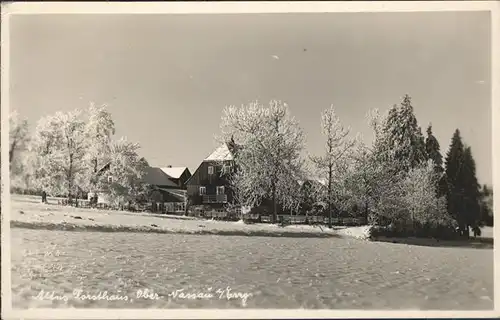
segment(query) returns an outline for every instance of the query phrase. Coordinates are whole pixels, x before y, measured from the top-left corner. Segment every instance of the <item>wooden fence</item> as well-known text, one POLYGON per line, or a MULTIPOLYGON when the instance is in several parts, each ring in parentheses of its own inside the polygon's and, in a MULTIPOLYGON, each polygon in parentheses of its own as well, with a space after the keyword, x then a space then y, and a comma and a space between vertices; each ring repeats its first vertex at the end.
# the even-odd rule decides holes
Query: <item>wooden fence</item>
MULTIPOLYGON (((287 215, 277 215, 277 222, 281 223, 298 224, 328 224, 328 217, 318 216, 311 216, 299 215, 295 216, 287 215)), ((368 222, 363 218, 332 218, 332 224, 339 226, 355 226, 364 225, 368 222)), ((271 216, 267 215, 260 216, 260 221, 264 223, 271 223, 271 216)), ((257 220, 259 219, 258 215, 251 216, 246 214, 245 218, 249 220, 257 220)))

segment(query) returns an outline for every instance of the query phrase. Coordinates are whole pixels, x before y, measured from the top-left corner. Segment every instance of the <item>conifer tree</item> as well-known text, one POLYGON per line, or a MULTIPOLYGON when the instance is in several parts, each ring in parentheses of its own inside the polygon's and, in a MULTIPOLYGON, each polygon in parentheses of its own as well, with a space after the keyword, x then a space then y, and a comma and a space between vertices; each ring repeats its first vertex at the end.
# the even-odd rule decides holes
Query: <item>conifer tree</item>
POLYGON ((463 179, 464 185, 464 195, 465 219, 468 227, 471 227, 476 230, 480 222, 480 186, 477 179, 476 174, 476 167, 475 163, 470 146, 467 146, 464 151, 463 179))
POLYGON ((425 142, 426 148, 427 157, 434 162, 435 166, 437 172, 443 172, 442 167, 443 161, 442 156, 440 152, 440 147, 439 143, 435 137, 432 132, 432 126, 430 123, 427 129, 427 137, 425 142))
POLYGON ((452 137, 451 144, 446 156, 445 163, 446 168, 445 169, 447 181, 447 206, 449 214, 456 219, 457 222, 461 231, 465 231, 466 227, 464 196, 465 196, 463 166, 464 168, 464 146, 461 138, 459 129, 456 129, 452 137))
POLYGON ((434 165, 434 169, 437 176, 437 180, 436 190, 438 198, 446 194, 446 177, 444 173, 443 164, 443 160, 442 156, 440 152, 440 146, 438 141, 432 132, 432 126, 430 123, 427 129, 427 137, 425 141, 426 153, 428 159, 433 161, 434 165))
POLYGON ((393 142, 391 137, 395 134, 395 128, 397 127, 398 109, 398 105, 393 105, 388 111, 386 115, 380 118, 379 115, 371 115, 375 118, 371 120, 374 122, 371 124, 374 129, 375 133, 374 150, 373 151, 376 160, 383 162, 387 162, 393 159, 393 142))
POLYGON ((394 106, 390 109, 384 125, 382 131, 383 136, 380 147, 386 150, 385 157, 394 159, 398 165, 397 171, 407 172, 412 168, 414 168, 424 163, 427 159, 425 147, 425 141, 415 115, 410 96, 405 95, 400 106, 394 106))

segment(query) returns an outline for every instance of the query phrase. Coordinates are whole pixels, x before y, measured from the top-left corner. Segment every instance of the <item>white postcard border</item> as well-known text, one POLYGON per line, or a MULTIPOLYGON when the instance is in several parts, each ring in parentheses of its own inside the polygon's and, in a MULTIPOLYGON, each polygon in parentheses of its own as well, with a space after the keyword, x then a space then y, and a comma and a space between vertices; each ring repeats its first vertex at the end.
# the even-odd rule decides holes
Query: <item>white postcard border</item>
MULTIPOLYGON (((427 2, 423 1, 393 2, 338 2, 199 2, 195 3, 181 2, 164 3, 160 2, 127 3, 93 2, 33 2, 2 4, 1 53, 1 137, 2 211, 1 232, 2 249, 2 319, 19 318, 32 319, 36 318, 65 319, 70 318, 93 319, 101 318, 120 319, 149 318, 153 319, 168 318, 198 319, 231 318, 237 319, 248 318, 338 318, 391 318, 395 317, 416 318, 428 317, 441 318, 457 317, 482 318, 499 316, 498 309, 500 305, 500 282, 495 280, 494 291, 495 310, 490 311, 432 311, 410 310, 352 310, 258 309, 90 309, 41 309, 13 310, 11 297, 10 230, 10 188, 8 155, 9 73, 9 14, 65 14, 76 13, 99 14, 164 14, 271 13, 314 12, 396 12, 435 11, 490 11, 492 26, 491 38, 492 60, 492 114, 493 186, 500 185, 500 34, 499 1, 443 1, 427 2)), ((494 275, 496 280, 500 276, 499 249, 494 247, 494 275)), ((498 214, 500 210, 500 195, 497 191, 494 196, 494 211, 498 214)), ((494 225, 494 238, 500 234, 500 224, 494 225)))

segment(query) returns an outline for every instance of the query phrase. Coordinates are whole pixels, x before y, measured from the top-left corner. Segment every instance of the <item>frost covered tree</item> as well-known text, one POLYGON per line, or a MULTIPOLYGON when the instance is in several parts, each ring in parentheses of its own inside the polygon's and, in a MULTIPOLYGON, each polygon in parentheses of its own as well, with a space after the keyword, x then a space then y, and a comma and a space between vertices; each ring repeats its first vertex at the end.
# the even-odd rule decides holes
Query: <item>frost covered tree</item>
POLYGON ((124 137, 119 140, 111 143, 109 152, 110 162, 110 169, 103 174, 98 176, 101 187, 101 191, 105 192, 109 197, 111 202, 116 205, 123 205, 133 203, 140 197, 144 195, 148 190, 146 185, 142 182, 142 178, 145 174, 145 170, 148 165, 144 158, 142 158, 137 154, 140 147, 137 143, 128 142, 124 137))
POLYGON ((427 159, 424 138, 422 134, 421 129, 418 125, 411 102, 411 98, 405 94, 400 106, 395 105, 390 109, 386 118, 382 126, 382 132, 377 147, 384 151, 383 155, 387 158, 394 160, 396 165, 395 170, 408 172, 412 168, 424 163, 427 159))
POLYGON ((370 110, 367 115, 368 121, 374 132, 374 137, 371 148, 358 141, 357 147, 354 150, 354 163, 355 169, 353 175, 349 178, 354 182, 352 183, 353 197, 357 198, 361 205, 370 224, 382 224, 404 218, 404 211, 402 210, 401 201, 402 194, 399 186, 404 178, 404 172, 397 169, 402 160, 395 158, 390 146, 387 142, 387 124, 390 118, 397 114, 395 107, 388 111, 385 115, 381 115, 377 109, 370 110))
POLYGON ((32 178, 32 183, 34 187, 40 191, 53 195, 57 195, 62 194, 61 187, 64 184, 62 172, 55 161, 56 156, 56 152, 62 139, 59 125, 54 116, 47 116, 39 119, 31 140, 28 164, 28 169, 32 178))
POLYGON ((355 142, 349 138, 350 129, 343 126, 335 112, 333 105, 328 109, 324 110, 321 116, 321 129, 326 141, 324 154, 320 156, 315 156, 311 157, 312 162, 314 163, 318 171, 319 176, 327 181, 327 193, 326 200, 328 207, 328 226, 332 228, 332 218, 334 209, 338 212, 338 200, 342 197, 341 192, 343 189, 340 184, 344 181, 342 174, 345 173, 346 159, 346 155, 353 146, 355 142), (338 184, 334 185, 337 180, 338 184))
POLYGON ((11 164, 14 159, 15 154, 25 148, 28 141, 28 121, 20 116, 20 114, 16 111, 14 111, 9 114, 9 161, 11 164))
POLYGON ((441 176, 435 170, 435 163, 430 160, 428 162, 411 169, 401 185, 403 192, 403 199, 404 207, 409 213, 412 229, 414 232, 417 228, 422 229, 435 228, 440 226, 447 227, 452 225, 453 220, 446 210, 446 201, 444 197, 437 197, 434 187, 441 176))
POLYGON ((232 173, 228 180, 229 184, 233 197, 233 205, 235 206, 252 207, 257 206, 265 195, 263 191, 253 189, 253 180, 248 179, 243 175, 245 174, 241 169, 232 173))
POLYGON ((87 148, 84 159, 86 167, 85 173, 86 175, 87 189, 90 191, 99 189, 97 175, 99 170, 110 161, 110 155, 112 139, 115 132, 115 128, 111 113, 107 110, 106 105, 97 106, 92 102, 88 110, 88 117, 85 128, 85 136, 87 143, 87 148))
POLYGON ((427 157, 424 138, 418 125, 409 96, 405 95, 400 105, 394 105, 382 118, 377 111, 372 112, 371 121, 375 134, 372 151, 370 157, 371 167, 376 173, 378 183, 372 187, 371 194, 374 223, 384 222, 402 222, 407 220, 408 213, 403 204, 403 193, 401 186, 409 171, 413 168, 418 167, 427 161, 427 157))
POLYGON ((9 160, 11 183, 11 187, 15 187, 25 189, 29 184, 29 175, 27 171, 26 154, 29 142, 28 121, 24 118, 15 110, 9 114, 9 160))
POLYGON ((69 112, 60 112, 40 119, 35 130, 30 148, 29 166, 32 177, 37 189, 53 195, 68 195, 71 202, 72 197, 84 192, 100 190, 110 192, 109 196, 117 203, 133 199, 140 194, 145 194, 141 179, 147 162, 138 156, 137 152, 139 145, 125 140, 111 141, 115 131, 114 124, 111 114, 107 111, 106 106, 96 106, 92 104, 86 114, 77 109, 69 112), (109 163, 111 174, 105 173, 107 165, 109 163))
POLYGON ((32 167, 34 165, 34 177, 42 189, 48 189, 52 193, 63 194, 68 195, 70 202, 73 196, 78 196, 84 181, 84 163, 83 159, 86 151, 85 128, 85 122, 79 109, 68 112, 58 112, 53 115, 44 117, 39 121, 34 134, 32 167))
POLYGON ((272 222, 275 224, 279 206, 295 210, 298 206, 299 202, 296 196, 300 187, 298 183, 303 174, 303 161, 299 155, 304 146, 304 135, 297 122, 290 114, 288 107, 284 102, 277 100, 271 100, 267 106, 254 102, 239 107, 231 106, 225 108, 222 115, 221 128, 223 141, 228 141, 231 137, 241 147, 236 156, 235 161, 239 174, 233 179, 233 183, 237 183, 239 191, 244 198, 243 202, 255 205, 269 199, 272 203, 273 209, 272 222))
POLYGON ((59 112, 55 114, 56 121, 59 125, 61 133, 61 143, 56 150, 58 151, 55 158, 56 163, 61 167, 65 178, 64 193, 68 194, 70 203, 74 195, 78 196, 84 183, 84 175, 85 165, 83 160, 85 155, 87 146, 85 136, 85 122, 82 118, 82 112, 77 109, 66 113, 59 112))
POLYGON ((29 139, 28 124, 27 120, 20 116, 18 112, 14 110, 9 115, 9 159, 11 183, 11 188, 26 190, 29 186, 29 175, 27 169, 27 153, 29 145, 29 139))
POLYGON ((310 215, 319 216, 324 216, 327 210, 326 197, 327 194, 326 189, 326 181, 317 175, 315 165, 308 156, 304 164, 304 176, 307 179, 299 181, 300 187, 300 191, 298 197, 300 203, 297 212, 303 214, 305 213, 306 217, 310 215))
POLYGON ((355 145, 351 154, 352 168, 346 175, 346 181, 348 184, 348 190, 353 203, 359 208, 365 218, 369 221, 373 220, 372 215, 375 203, 376 192, 378 188, 379 181, 381 178, 382 168, 375 160, 373 156, 372 151, 361 139, 357 139, 355 145))

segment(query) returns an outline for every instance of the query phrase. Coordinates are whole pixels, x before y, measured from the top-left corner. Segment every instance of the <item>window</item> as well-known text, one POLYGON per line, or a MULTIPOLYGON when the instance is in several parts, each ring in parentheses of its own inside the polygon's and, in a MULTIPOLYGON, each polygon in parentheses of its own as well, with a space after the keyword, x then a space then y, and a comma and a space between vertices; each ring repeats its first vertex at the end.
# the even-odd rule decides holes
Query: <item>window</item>
POLYGON ((108 183, 112 183, 113 181, 113 177, 112 176, 108 176, 107 181, 108 179, 108 183))
POLYGON ((174 203, 174 211, 178 212, 181 211, 185 211, 185 203, 181 202, 177 203, 174 203))
POLYGON ((205 195, 206 193, 206 187, 202 186, 200 186, 199 190, 199 194, 201 195, 205 195))
POLYGON ((209 166, 208 169, 208 174, 210 175, 214 173, 214 169, 213 166, 209 166))
POLYGON ((217 195, 221 195, 225 193, 224 186, 218 186, 217 185, 216 190, 217 195))

